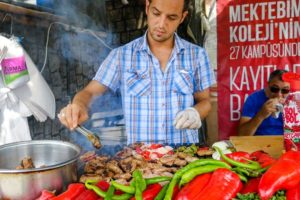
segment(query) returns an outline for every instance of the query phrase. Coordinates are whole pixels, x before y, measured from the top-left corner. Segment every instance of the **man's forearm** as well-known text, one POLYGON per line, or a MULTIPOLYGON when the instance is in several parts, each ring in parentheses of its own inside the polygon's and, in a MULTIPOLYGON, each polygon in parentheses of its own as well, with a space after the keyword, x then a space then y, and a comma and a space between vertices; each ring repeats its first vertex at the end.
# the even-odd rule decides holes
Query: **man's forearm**
POLYGON ((76 104, 80 106, 85 109, 89 109, 88 108, 92 100, 93 96, 92 94, 84 90, 83 90, 79 92, 74 96, 74 97, 72 101, 72 103, 76 104))
POLYGON ((257 115, 256 116, 243 124, 239 126, 238 130, 238 134, 241 136, 253 136, 255 133, 257 129, 260 125, 264 119, 257 115))
POLYGON ((211 107, 210 96, 209 89, 206 89, 201 92, 198 92, 194 94, 195 105, 193 106, 198 112, 202 120, 207 117, 208 114, 211 109, 212 105, 211 107))
POLYGON ((84 109, 88 109, 89 106, 94 97, 97 96, 104 94, 107 89, 107 87, 103 85, 98 83, 98 82, 93 80, 83 89, 76 94, 73 99, 72 102, 73 103, 83 107, 84 109))
POLYGON ((211 103, 209 99, 206 99, 202 100, 196 104, 195 103, 194 107, 198 112, 200 114, 201 120, 202 120, 207 117, 208 113, 209 115, 209 110, 210 112, 212 105, 211 107, 211 103))

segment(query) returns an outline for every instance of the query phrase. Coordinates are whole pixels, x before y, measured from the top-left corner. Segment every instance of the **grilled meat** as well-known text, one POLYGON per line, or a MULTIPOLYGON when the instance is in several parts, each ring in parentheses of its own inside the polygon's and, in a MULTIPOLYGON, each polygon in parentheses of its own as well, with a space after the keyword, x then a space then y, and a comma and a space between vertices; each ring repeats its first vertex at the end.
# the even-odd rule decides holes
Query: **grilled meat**
POLYGON ((124 173, 122 174, 117 174, 112 178, 117 179, 126 179, 124 180, 128 181, 132 178, 131 173, 124 173))
POLYGON ((105 180, 109 181, 113 179, 124 184, 129 183, 132 179, 132 173, 135 169, 139 169, 142 173, 144 178, 148 178, 160 176, 168 176, 172 177, 175 172, 182 167, 195 160, 199 159, 198 157, 188 154, 184 152, 177 152, 174 154, 164 154, 161 158, 154 160, 145 160, 143 156, 134 150, 142 145, 140 144, 137 145, 133 145, 129 147, 125 147, 122 151, 118 152, 113 158, 109 158, 104 156, 97 156, 87 162, 84 169, 85 173, 80 180, 86 179, 90 177, 94 179, 101 180, 105 180))
POLYGON ((84 162, 86 162, 95 158, 96 156, 96 152, 94 151, 89 151, 84 154, 80 156, 80 160, 84 162))
POLYGON ((34 164, 31 157, 26 157, 22 159, 20 165, 15 168, 17 169, 30 169, 35 168, 34 164))
POLYGON ((88 136, 87 136, 89 141, 92 143, 95 148, 100 149, 102 145, 101 144, 100 140, 98 136, 93 134, 88 134, 88 136))
POLYGON ((119 168, 118 163, 116 160, 112 160, 108 162, 106 166, 109 170, 117 174, 121 174, 124 173, 120 167, 119 168))
POLYGON ((211 156, 214 152, 215 151, 209 148, 201 148, 197 151, 197 155, 201 157, 204 156, 211 156))
POLYGON ((79 182, 85 183, 87 179, 88 180, 92 180, 99 181, 104 179, 105 178, 101 176, 96 174, 84 174, 80 177, 79 182))
POLYGON ((185 160, 181 160, 183 159, 176 158, 174 161, 174 165, 177 166, 182 167, 186 165, 187 163, 187 161, 185 160))
POLYGON ((164 165, 169 166, 173 166, 174 162, 177 157, 177 155, 175 154, 173 155, 166 155, 159 159, 160 162, 164 165))

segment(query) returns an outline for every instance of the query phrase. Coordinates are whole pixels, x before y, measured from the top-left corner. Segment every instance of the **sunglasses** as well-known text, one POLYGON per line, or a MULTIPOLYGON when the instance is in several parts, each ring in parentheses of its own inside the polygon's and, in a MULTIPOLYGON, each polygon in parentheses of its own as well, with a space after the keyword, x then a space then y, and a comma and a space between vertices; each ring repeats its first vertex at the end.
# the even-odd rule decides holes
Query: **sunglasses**
POLYGON ((290 89, 286 89, 284 88, 280 89, 279 87, 275 86, 271 86, 269 87, 271 92, 273 93, 277 93, 275 94, 279 93, 280 90, 281 94, 288 94, 290 91, 290 89))

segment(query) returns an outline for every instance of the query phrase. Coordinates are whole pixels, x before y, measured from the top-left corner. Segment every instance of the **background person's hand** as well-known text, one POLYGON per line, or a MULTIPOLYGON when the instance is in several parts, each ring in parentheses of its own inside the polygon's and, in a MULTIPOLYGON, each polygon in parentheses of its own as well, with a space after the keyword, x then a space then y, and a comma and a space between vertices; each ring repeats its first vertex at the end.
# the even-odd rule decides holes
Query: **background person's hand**
POLYGON ((199 129, 202 125, 200 115, 196 109, 192 107, 191 107, 179 112, 178 112, 176 116, 173 124, 176 128, 177 129, 199 129))
POLYGON ((279 104, 279 99, 277 98, 272 98, 268 100, 263 104, 263 105, 260 111, 259 110, 260 117, 261 115, 264 119, 268 117, 273 113, 276 113, 278 111, 276 105, 279 104))
POLYGON ((62 108, 59 114, 58 115, 60 122, 68 128, 72 130, 78 126, 78 124, 80 124, 88 119, 88 109, 83 106, 81 106, 78 104, 71 103, 66 106, 67 107, 62 108))

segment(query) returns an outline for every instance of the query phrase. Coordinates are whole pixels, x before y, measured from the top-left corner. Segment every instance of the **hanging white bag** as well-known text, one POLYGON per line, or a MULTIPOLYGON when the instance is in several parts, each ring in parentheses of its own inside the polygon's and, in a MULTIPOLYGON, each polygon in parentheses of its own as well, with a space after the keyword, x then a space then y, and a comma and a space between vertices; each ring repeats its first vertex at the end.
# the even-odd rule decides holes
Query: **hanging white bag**
POLYGON ((0 145, 13 142, 31 140, 30 130, 28 124, 27 117, 33 114, 36 119, 41 122, 46 120, 47 116, 53 119, 55 116, 55 99, 53 93, 33 62, 29 56, 22 47, 18 44, 16 40, 9 39, 0 35, 0 49, 2 49, 5 45, 8 49, 9 60, 5 57, 5 62, 0 62, 1 73, 4 74, 0 80, 0 145), (21 67, 15 71, 25 70, 25 78, 19 79, 6 79, 5 75, 10 75, 11 70, 16 68, 15 62, 10 62, 14 57, 14 52, 17 52, 17 63, 23 63, 21 67), (3 65, 10 69, 4 73, 3 72, 8 69, 2 69, 3 65), (14 51, 17 47, 18 51, 14 51), (11 80, 8 83, 7 80, 11 80))

